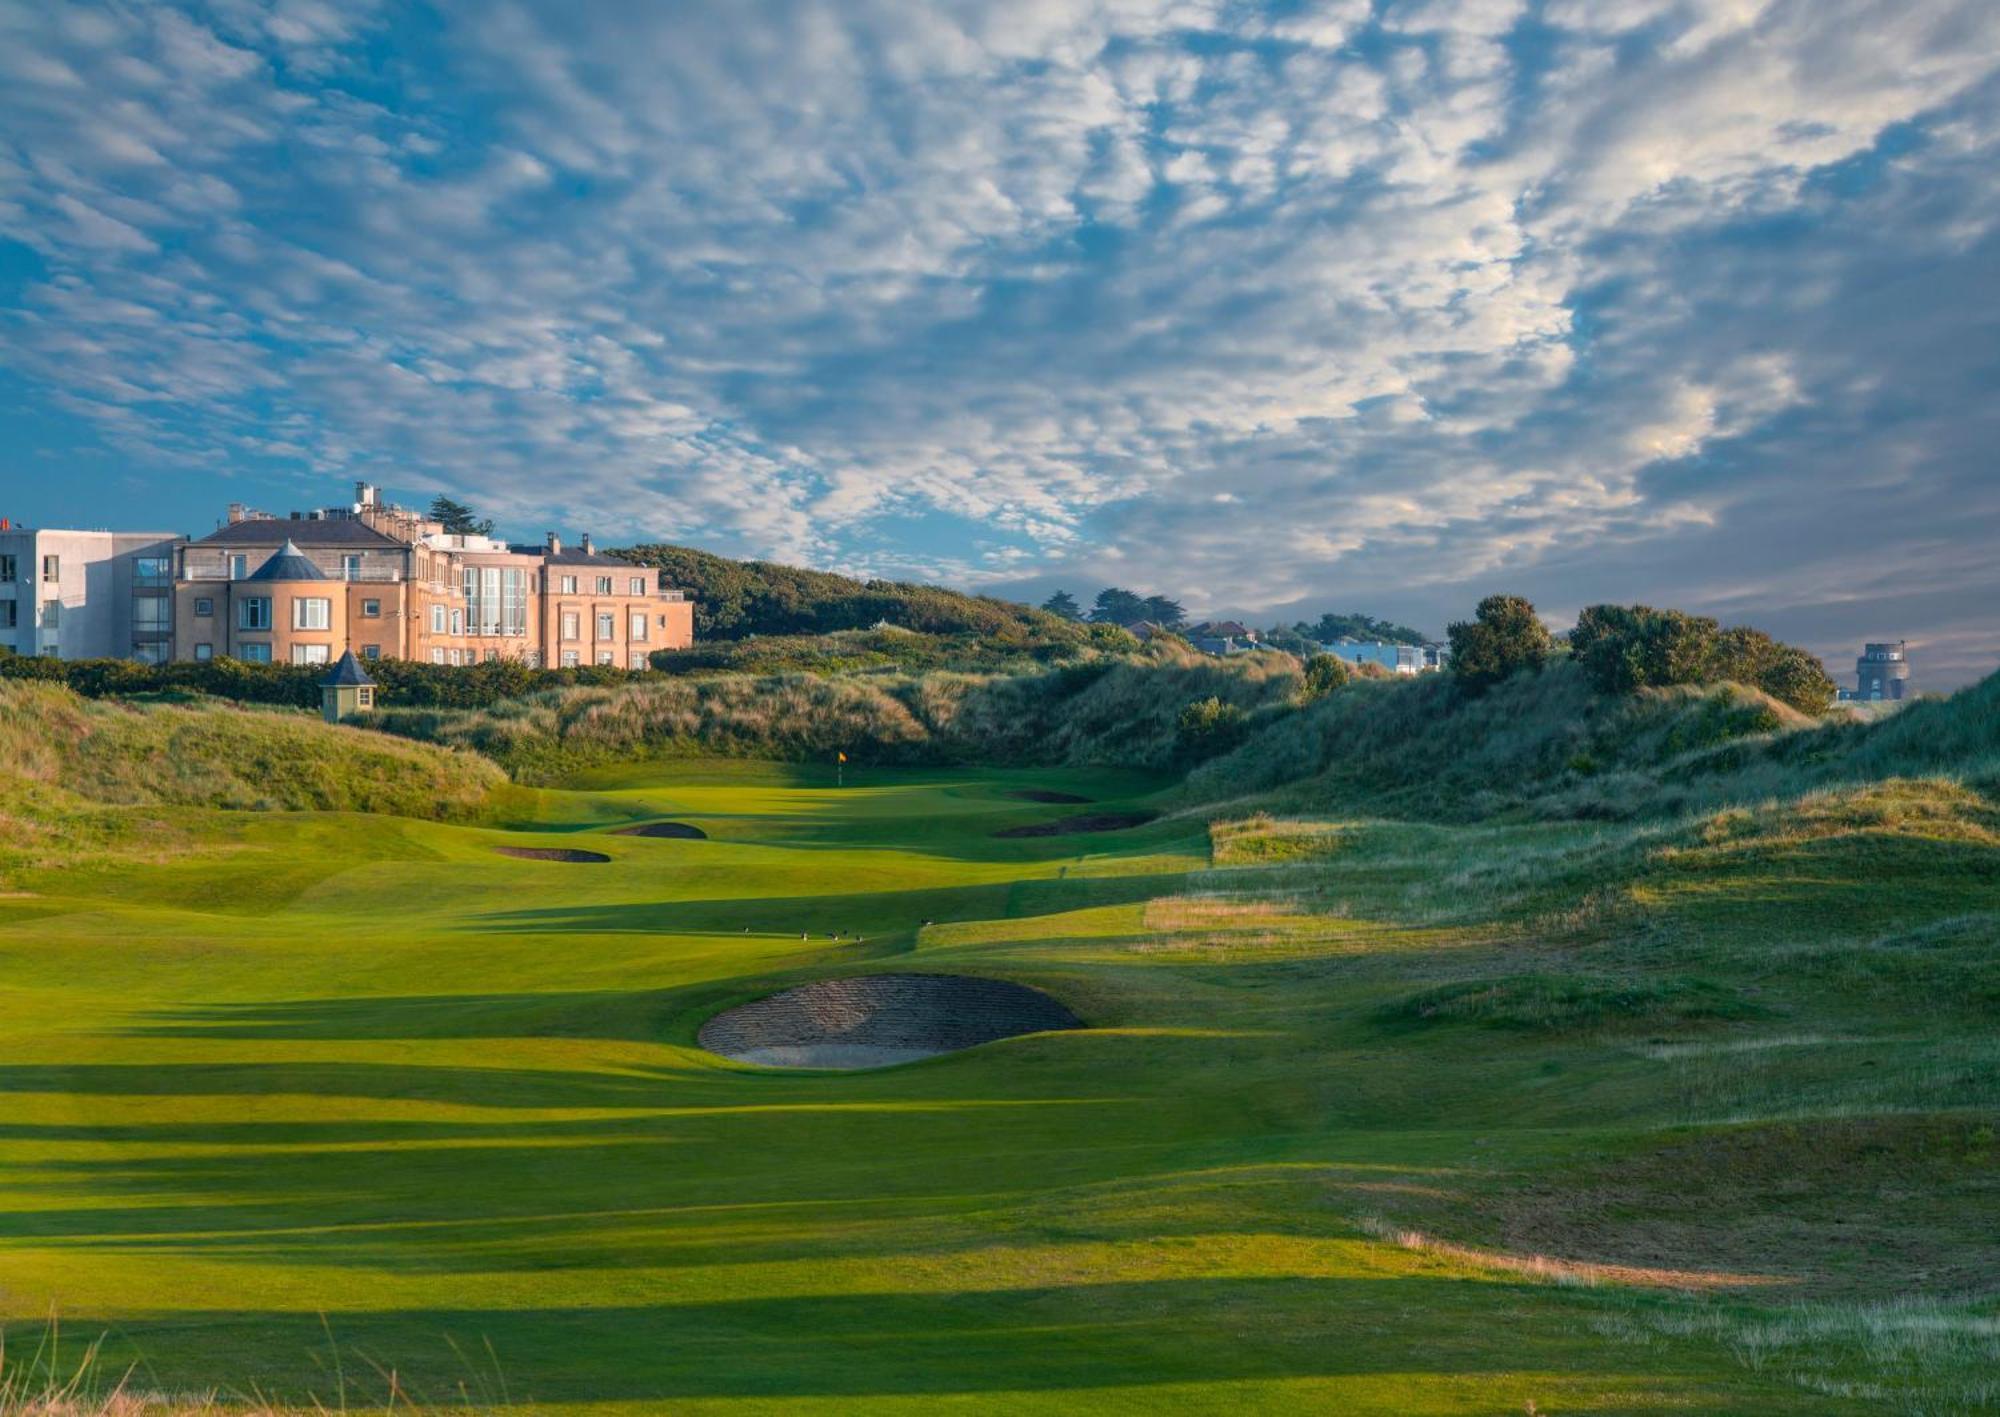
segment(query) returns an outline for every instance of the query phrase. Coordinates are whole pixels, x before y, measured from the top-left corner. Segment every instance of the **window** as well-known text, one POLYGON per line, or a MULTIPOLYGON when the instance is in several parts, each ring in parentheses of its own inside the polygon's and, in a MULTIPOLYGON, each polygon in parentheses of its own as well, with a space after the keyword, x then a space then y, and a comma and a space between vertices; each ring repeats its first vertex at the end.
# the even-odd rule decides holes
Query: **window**
POLYGON ((609 576, 601 576, 596 578, 596 592, 601 595, 608 595, 613 593, 613 578, 609 576))
POLYGON ((570 668, 577 667, 579 660, 578 652, 573 650, 566 650, 561 652, 561 667, 570 668))
POLYGON ((464 634, 464 611, 454 608, 450 615, 450 633, 455 636, 464 634))
POLYGON ((45 628, 54 629, 60 627, 62 603, 56 599, 49 599, 43 602, 42 615, 42 623, 45 628))
POLYGON ((596 639, 601 640, 609 640, 615 637, 615 616, 613 612, 603 611, 596 614, 596 639))
POLYGON ((171 583, 171 558, 163 556, 143 556, 135 558, 134 569, 135 584, 144 587, 161 587, 171 583))
POLYGON ((207 662, 213 659, 213 644, 204 642, 193 645, 193 656, 196 662, 207 662))
POLYGON ((59 555, 44 555, 42 559, 42 579, 46 582, 59 581, 61 573, 61 559, 59 555))
POLYGON ((244 578, 247 572, 247 556, 241 553, 228 555, 228 577, 232 580, 240 580, 244 578))
POLYGON ((596 662, 599 666, 611 666, 614 662, 614 655, 612 651, 602 650, 597 653, 596 662))
POLYGON ((238 657, 246 663, 267 664, 272 663, 272 648, 268 642, 240 643, 238 657))
POLYGON ((0 601, 0 628, 14 628, 18 623, 18 616, 17 603, 12 600, 0 601))
POLYGON ((362 709, 372 709, 374 706, 375 686, 371 685, 357 686, 357 706, 362 709))
POLYGON ((343 578, 348 581, 360 580, 362 571, 362 556, 358 554, 342 554, 342 566, 343 578))
POLYGON ((649 616, 644 612, 632 612, 629 617, 629 634, 628 638, 634 641, 647 641, 649 633, 649 616))
POLYGON ((379 660, 381 653, 381 648, 379 644, 365 644, 362 646, 361 657, 365 660, 379 660))
POLYGON ((445 663, 445 656, 443 648, 433 648, 430 653, 431 655, 431 662, 436 665, 441 665, 445 663))
POLYGON ((133 627, 135 632, 152 633, 161 633, 171 630, 171 603, 165 596, 157 595, 136 596, 133 603, 133 627))
POLYGON ((636 596, 641 596, 647 594, 647 583, 646 578, 636 576, 629 579, 629 594, 636 596))
POLYGON ((238 601, 238 628, 246 630, 267 630, 271 628, 271 615, 272 603, 269 597, 247 597, 238 601))
MULTIPOLYGON (((434 603, 430 608, 430 627, 433 634, 441 634, 445 632, 446 624, 446 610, 443 605, 434 603)), ((437 660, 433 662, 442 662, 442 660, 437 660)))
POLYGON ((578 613, 573 611, 564 611, 561 617, 561 639, 568 641, 574 641, 580 639, 580 623, 578 613))
POLYGON ((163 643, 150 643, 133 646, 132 658, 140 663, 151 664, 163 664, 167 659, 167 646, 163 643))
POLYGON ((519 567, 468 567, 463 570, 463 588, 467 603, 467 618, 473 634, 525 636, 527 628, 527 573, 519 567))
POLYGON ((329 662, 329 646, 322 644, 297 644, 292 647, 292 664, 324 664, 329 662))
POLYGON ((364 599, 362 603, 362 615, 366 618, 379 618, 381 614, 381 603, 379 599, 364 599))
POLYGON ((0 583, 14 583, 18 578, 18 564, 17 557, 13 555, 0 555, 0 583))
POLYGON ((193 612, 196 617, 205 618, 212 618, 214 613, 214 602, 212 597, 196 597, 193 603, 193 612))
POLYGON ((648 668, 648 658, 643 652, 635 652, 630 655, 629 665, 632 670, 644 670, 648 668))
POLYGON ((325 598, 295 598, 292 603, 293 612, 292 627, 296 630, 326 630, 330 628, 330 600, 325 598))
POLYGON ((573 575, 565 575, 560 578, 560 589, 563 594, 577 594, 578 584, 578 578, 573 575))
POLYGON ((531 669, 538 669, 541 664, 541 657, 539 653, 531 650, 524 654, 522 660, 524 667, 531 669))

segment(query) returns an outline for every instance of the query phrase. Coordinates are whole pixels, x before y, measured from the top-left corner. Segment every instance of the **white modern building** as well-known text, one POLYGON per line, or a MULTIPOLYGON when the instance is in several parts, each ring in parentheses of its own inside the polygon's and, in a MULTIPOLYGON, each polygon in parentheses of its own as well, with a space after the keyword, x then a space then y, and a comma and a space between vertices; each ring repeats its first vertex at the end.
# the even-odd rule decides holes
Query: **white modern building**
POLYGON ((1356 665, 1373 663, 1395 674, 1414 675, 1443 668, 1449 657, 1448 647, 1438 644, 1411 645, 1343 639, 1320 645, 1321 651, 1356 665))
POLYGON ((44 655, 66 659, 131 658, 160 663, 171 656, 173 633, 173 587, 177 549, 186 539, 175 533, 25 529, 0 520, 0 648, 22 655, 44 655))

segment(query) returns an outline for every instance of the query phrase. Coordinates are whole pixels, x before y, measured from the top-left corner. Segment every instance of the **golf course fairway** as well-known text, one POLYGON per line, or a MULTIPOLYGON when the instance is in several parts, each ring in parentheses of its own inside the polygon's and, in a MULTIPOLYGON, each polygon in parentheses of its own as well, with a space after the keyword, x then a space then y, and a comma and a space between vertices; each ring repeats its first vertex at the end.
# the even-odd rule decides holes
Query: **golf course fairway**
MULTIPOLYGON (((1939 1313, 1950 1341, 1869 1347, 1841 1325, 1881 1311, 1865 1256, 1822 1245, 1811 1277, 1787 1258, 1823 1219, 1809 1198, 1792 1231, 1707 1237, 1699 1216, 1635 1242, 1618 1221, 1648 1175, 1672 1208, 1676 1147, 1752 1116, 1756 1070, 1782 1062, 1794 1112, 1819 1086, 1811 1059, 1879 1035, 1882 1087, 1943 1049, 1972 1073, 1992 1060, 1975 1035, 1869 1016, 1840 978, 1781 999, 1732 964, 1731 942, 1819 928, 1798 910, 1812 874, 1713 870, 1684 891, 1668 876, 1621 888, 1709 950, 1695 984, 1633 1027, 1497 1028, 1397 1008, 1425 988, 1535 970, 1537 902, 1484 906, 1478 860, 1583 842, 1586 828, 1328 824, 1228 858, 1162 781, 1109 772, 860 771, 740 763, 664 763, 601 771, 561 790, 511 789, 512 815, 477 827, 368 815, 156 809, 158 848, 32 874, 0 909, 0 1317, 17 1367, 59 1321, 64 1357, 102 1336, 95 1370, 138 1391, 365 1409, 398 1404, 603 1413, 1123 1411, 1397 1413, 1868 1412, 1985 1352, 1992 1311, 1939 1313), (1084 1023, 888 1068, 839 1072, 742 1066, 702 1050, 696 1032, 718 1012, 818 978, 959 973, 1043 990, 1084 1023), (1082 813, 1156 817, 1125 830, 999 835, 1082 813), (1635 1152, 1669 1157, 1616 1187, 1577 1178, 1635 1152), (498 846, 593 851, 604 863, 506 857, 498 846), (705 839, 620 833, 661 818, 699 828, 705 839)), ((1868 1144, 1936 1150, 1947 1186, 1986 1186, 1992 1163, 1943 1098, 1918 1139, 1890 1129, 1868 1144)), ((1994 904, 1991 884, 1883 854, 1875 879, 1994 904)), ((1571 964, 1602 965, 1616 940, 1578 943, 1571 964)))

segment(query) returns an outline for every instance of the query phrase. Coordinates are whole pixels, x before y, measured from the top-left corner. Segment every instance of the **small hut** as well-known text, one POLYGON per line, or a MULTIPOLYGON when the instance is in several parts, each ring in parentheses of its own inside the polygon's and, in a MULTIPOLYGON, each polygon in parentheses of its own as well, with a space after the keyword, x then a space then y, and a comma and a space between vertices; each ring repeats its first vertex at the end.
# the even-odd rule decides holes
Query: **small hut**
POLYGON ((328 677, 321 682, 323 716, 330 723, 336 723, 358 712, 374 708, 376 683, 364 670, 352 650, 348 648, 334 665, 328 677))

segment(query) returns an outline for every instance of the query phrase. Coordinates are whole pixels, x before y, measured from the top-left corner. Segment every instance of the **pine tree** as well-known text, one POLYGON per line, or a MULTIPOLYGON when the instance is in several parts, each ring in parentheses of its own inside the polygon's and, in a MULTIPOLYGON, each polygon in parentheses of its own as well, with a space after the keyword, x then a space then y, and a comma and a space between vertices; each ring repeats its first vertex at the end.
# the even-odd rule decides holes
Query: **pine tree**
POLYGON ((1044 602, 1040 608, 1065 620, 1078 621, 1082 619, 1082 611, 1078 602, 1065 590, 1058 589, 1044 602))
POLYGON ((446 532, 454 534, 491 536, 496 528, 491 518, 480 518, 474 509, 443 494, 437 494, 428 509, 431 519, 440 522, 446 532))

